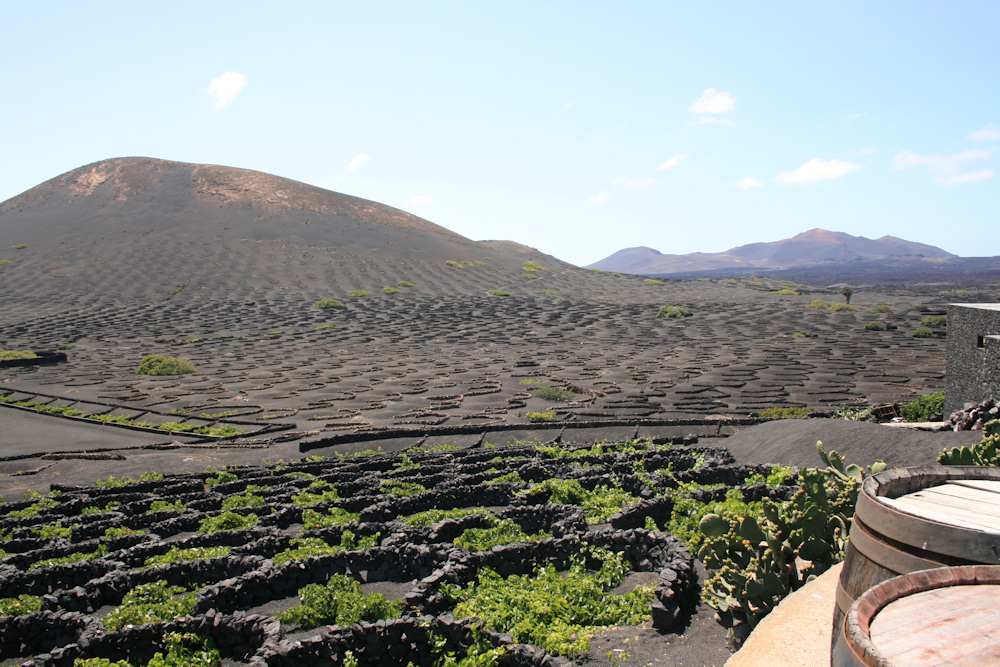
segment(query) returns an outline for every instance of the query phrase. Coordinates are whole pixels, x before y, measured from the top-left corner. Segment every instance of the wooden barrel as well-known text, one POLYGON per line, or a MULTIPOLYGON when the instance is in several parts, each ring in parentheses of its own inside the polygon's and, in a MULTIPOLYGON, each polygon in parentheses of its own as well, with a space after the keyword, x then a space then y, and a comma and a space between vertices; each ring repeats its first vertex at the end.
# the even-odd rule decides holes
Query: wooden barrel
POLYGON ((890 579, 869 589, 849 609, 840 637, 835 641, 831 659, 832 667, 886 667, 918 664, 928 666, 970 667, 1000 663, 1000 566, 967 566, 925 570, 890 579))
POLYGON ((945 566, 1000 564, 1000 469, 974 466, 932 466, 889 470, 865 479, 859 494, 842 571, 837 588, 832 640, 836 641, 848 609, 857 598, 872 586, 902 574, 945 566))

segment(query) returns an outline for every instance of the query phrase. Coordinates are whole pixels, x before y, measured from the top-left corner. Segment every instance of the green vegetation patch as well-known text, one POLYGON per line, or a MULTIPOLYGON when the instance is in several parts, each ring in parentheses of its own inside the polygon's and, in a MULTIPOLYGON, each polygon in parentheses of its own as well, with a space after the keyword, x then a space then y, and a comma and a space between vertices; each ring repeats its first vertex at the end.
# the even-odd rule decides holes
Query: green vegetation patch
POLYGON ((446 519, 455 519, 474 514, 480 514, 485 515, 491 513, 486 508, 478 507, 473 507, 469 508, 459 508, 447 510, 438 509, 426 510, 400 519, 405 523, 416 528, 425 528, 437 523, 446 519))
POLYGON ((550 269, 534 261, 526 261, 522 266, 522 270, 526 272, 533 273, 549 271, 550 269))
POLYGON ((0 361, 20 360, 29 359, 34 359, 38 358, 38 355, 31 351, 23 350, 0 350, 0 361))
POLYGON ((670 318, 682 318, 688 315, 689 311, 677 305, 673 305, 669 306, 662 306, 655 317, 670 318))
POLYGON ((500 519, 491 514, 485 514, 485 518, 491 525, 487 528, 469 528, 454 539, 455 546, 471 552, 487 551, 497 546, 521 542, 538 541, 552 537, 552 533, 540 532, 534 535, 527 535, 520 526, 511 519, 500 519))
POLYGON ((333 574, 325 585, 315 584, 308 585, 299 590, 300 606, 289 609, 275 617, 283 623, 298 625, 306 630, 326 625, 352 625, 362 620, 373 621, 398 617, 401 613, 402 601, 389 601, 380 593, 364 595, 358 582, 352 578, 338 574, 333 574))
POLYGON ((557 419, 557 411, 530 411, 526 413, 527 421, 534 423, 541 422, 553 421, 557 419))
POLYGON ((883 304, 878 305, 874 306, 870 309, 870 312, 874 313, 891 314, 893 311, 891 307, 887 305, 883 304))
POLYGON ((195 593, 178 586, 170 586, 164 579, 137 586, 125 595, 120 606, 103 619, 104 627, 111 631, 116 631, 128 625, 139 625, 145 623, 155 623, 171 621, 189 614, 193 610, 195 603, 195 593))
POLYGON ((143 568, 147 568, 165 564, 183 562, 188 562, 228 556, 231 550, 230 546, 206 547, 182 548, 174 546, 167 552, 163 554, 149 557, 145 560, 143 568))
POLYGON ((350 512, 342 508, 335 507, 329 509, 325 514, 316 510, 308 509, 304 509, 302 515, 302 528, 305 532, 336 526, 345 525, 359 520, 361 514, 350 512))
POLYGON ((572 657, 589 651, 591 638, 602 628, 619 625, 638 625, 650 616, 653 586, 640 586, 625 595, 615 595, 608 592, 623 580, 627 571, 625 559, 620 555, 600 548, 591 548, 572 557, 568 574, 565 578, 550 564, 537 568, 532 575, 515 575, 504 578, 488 567, 481 572, 477 580, 464 589, 454 586, 441 586, 441 592, 456 606, 455 617, 474 617, 499 631, 511 634, 515 642, 538 645, 551 652, 572 657), (594 573, 587 571, 587 555, 601 563, 600 568, 594 573))
POLYGON ((348 296, 354 298, 361 298, 370 295, 370 291, 360 290, 354 290, 349 292, 348 296))
POLYGON ((510 292, 504 290, 496 289, 491 289, 488 293, 495 296, 509 296, 510 292))
POLYGON ((775 407, 766 409, 758 413, 758 417, 765 419, 781 419, 804 418, 813 412, 811 409, 804 407, 775 407))
POLYGON ((445 264, 454 268, 463 268, 463 264, 460 262, 452 260, 447 260, 445 264))
POLYGON ((788 295, 790 296, 795 295, 799 295, 798 291, 786 288, 786 289, 775 290, 771 291, 771 294, 780 295, 788 295))
POLYGON ((42 597, 23 594, 16 597, 0 598, 0 616, 19 616, 42 610, 42 597))
POLYGON ((924 327, 943 327, 947 326, 947 315, 931 315, 923 318, 921 325, 924 327))
POLYGON ((397 286, 400 287, 406 288, 410 288, 414 287, 414 284, 410 282, 403 280, 401 280, 397 282, 397 286))
POLYGON ((872 321, 865 324, 864 329, 867 331, 886 331, 887 328, 885 323, 881 321, 872 321))
POLYGON ((548 502, 562 504, 578 505, 583 509, 588 523, 593 525, 606 522, 610 516, 639 500, 618 486, 600 485, 591 490, 587 490, 575 479, 567 480, 556 478, 549 478, 529 489, 519 492, 519 495, 534 495, 540 492, 548 494, 548 502))
POLYGON ((935 336, 933 330, 927 327, 922 326, 917 328, 912 332, 911 336, 918 338, 930 338, 935 336))
POLYGON ((316 556, 335 554, 348 551, 353 551, 375 547, 379 544, 380 533, 359 538, 351 530, 344 530, 341 536, 339 544, 329 544, 320 538, 314 537, 296 538, 290 541, 293 546, 273 556, 272 560, 275 565, 281 565, 288 562, 316 556))
POLYGON ((314 307, 321 309, 343 309, 347 307, 347 305, 337 299, 322 299, 314 303, 314 307))
POLYGON ((388 295, 397 294, 401 292, 401 290, 396 288, 390 287, 385 287, 382 291, 383 293, 388 295))
POLYGON ((663 285, 664 281, 658 279, 652 278, 646 278, 645 277, 644 282, 650 284, 663 285))
POLYGON ((532 388, 530 392, 533 397, 549 401, 553 401, 560 402, 570 400, 578 396, 573 391, 557 387, 545 386, 532 388))
POLYGON ((221 655, 211 638, 202 637, 193 633, 185 633, 171 632, 164 637, 166 653, 156 652, 150 661, 144 666, 134 665, 124 660, 112 661, 105 658, 78 658, 73 662, 74 667, 220 667, 222 663, 221 655))
POLYGON ((195 366, 189 361, 183 358, 156 354, 152 354, 144 357, 136 371, 136 374, 156 376, 167 376, 194 373, 196 370, 195 366))
POLYGON ((944 409, 945 394, 942 390, 928 395, 924 395, 911 402, 906 404, 901 407, 901 414, 904 419, 909 422, 924 422, 929 421, 935 414, 942 413, 944 409))
POLYGON ((258 515, 251 513, 245 516, 231 511, 226 511, 221 514, 204 518, 200 523, 197 532, 203 534, 208 534, 222 531, 233 530, 242 530, 247 529, 257 524, 258 519, 258 515))

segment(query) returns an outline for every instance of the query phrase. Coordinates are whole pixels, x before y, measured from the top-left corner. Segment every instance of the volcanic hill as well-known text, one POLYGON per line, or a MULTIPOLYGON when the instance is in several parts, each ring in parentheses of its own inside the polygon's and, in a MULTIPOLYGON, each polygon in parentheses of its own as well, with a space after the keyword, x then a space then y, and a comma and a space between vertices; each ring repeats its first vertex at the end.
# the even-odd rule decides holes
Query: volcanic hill
POLYGON ((835 263, 892 259, 925 260, 945 260, 957 257, 933 246, 908 241, 891 236, 872 239, 816 228, 788 239, 772 242, 747 244, 719 253, 663 254, 653 248, 641 247, 623 249, 589 266, 600 270, 626 272, 643 275, 662 275, 728 269, 743 271, 755 269, 783 269, 835 263))

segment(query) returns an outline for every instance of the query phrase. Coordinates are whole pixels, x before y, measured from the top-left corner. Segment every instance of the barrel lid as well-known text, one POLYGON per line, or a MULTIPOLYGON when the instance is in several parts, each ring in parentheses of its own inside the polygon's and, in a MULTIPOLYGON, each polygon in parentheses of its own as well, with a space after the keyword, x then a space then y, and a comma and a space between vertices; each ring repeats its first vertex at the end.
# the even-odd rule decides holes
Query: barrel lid
POLYGON ((847 647, 861 664, 882 667, 913 664, 970 666, 996 663, 1000 657, 1000 616, 996 611, 1000 602, 1000 566, 981 565, 930 569, 892 578, 868 589, 851 607, 845 620, 847 647))

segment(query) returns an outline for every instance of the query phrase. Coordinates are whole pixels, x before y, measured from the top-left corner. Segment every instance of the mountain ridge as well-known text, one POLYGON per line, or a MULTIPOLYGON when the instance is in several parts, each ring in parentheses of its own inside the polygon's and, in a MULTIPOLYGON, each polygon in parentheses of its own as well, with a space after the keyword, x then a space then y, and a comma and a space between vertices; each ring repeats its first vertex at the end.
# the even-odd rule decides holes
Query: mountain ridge
POLYGON ((778 269, 808 266, 832 262, 865 261, 887 258, 938 259, 950 259, 956 256, 934 246, 909 241, 889 235, 874 239, 819 228, 815 228, 783 240, 748 244, 717 253, 666 254, 645 246, 623 249, 584 268, 629 273, 667 275, 671 274, 726 269, 750 269, 761 268, 778 269))

